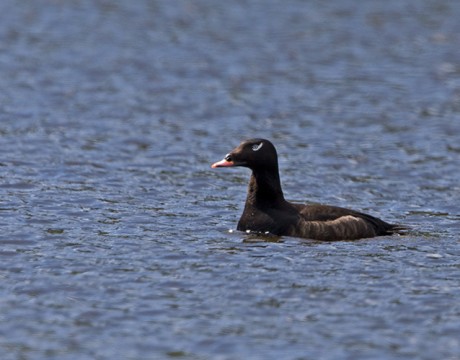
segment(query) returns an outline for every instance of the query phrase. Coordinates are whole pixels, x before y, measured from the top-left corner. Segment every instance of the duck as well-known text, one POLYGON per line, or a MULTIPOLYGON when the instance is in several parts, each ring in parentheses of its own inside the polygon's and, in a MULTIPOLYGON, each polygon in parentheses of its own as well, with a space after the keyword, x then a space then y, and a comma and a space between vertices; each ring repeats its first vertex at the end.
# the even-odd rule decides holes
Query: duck
POLYGON ((403 225, 391 224, 369 214, 342 207, 319 204, 303 204, 290 202, 285 199, 281 185, 278 162, 278 155, 275 147, 269 140, 261 138, 252 138, 244 141, 221 160, 212 164, 211 168, 245 167, 252 171, 250 178, 243 212, 238 222, 237 230, 246 232, 270 234, 278 236, 286 236, 325 241, 352 240, 397 234, 407 229, 403 225))

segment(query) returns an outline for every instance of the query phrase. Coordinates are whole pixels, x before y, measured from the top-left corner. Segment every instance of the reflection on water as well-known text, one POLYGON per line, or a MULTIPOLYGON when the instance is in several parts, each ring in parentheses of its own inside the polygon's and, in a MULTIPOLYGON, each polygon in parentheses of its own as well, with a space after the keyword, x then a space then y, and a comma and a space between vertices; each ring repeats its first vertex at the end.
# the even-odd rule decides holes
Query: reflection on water
POLYGON ((1 3, 0 44, 0 193, 0 242, 1 312, 0 348, 3 358, 91 359, 126 358, 318 359, 369 358, 377 359, 454 358, 460 353, 458 300, 460 211, 458 182, 460 118, 459 4, 397 1, 356 3, 348 0, 322 3, 287 2, 180 2, 92 3, 18 2, 7 0, 1 3), (279 153, 282 183, 287 199, 297 202, 318 202, 355 208, 413 228, 407 236, 332 243, 240 233, 234 230, 243 207, 249 172, 240 168, 218 173, 208 167, 243 139, 256 136, 273 139, 279 153))

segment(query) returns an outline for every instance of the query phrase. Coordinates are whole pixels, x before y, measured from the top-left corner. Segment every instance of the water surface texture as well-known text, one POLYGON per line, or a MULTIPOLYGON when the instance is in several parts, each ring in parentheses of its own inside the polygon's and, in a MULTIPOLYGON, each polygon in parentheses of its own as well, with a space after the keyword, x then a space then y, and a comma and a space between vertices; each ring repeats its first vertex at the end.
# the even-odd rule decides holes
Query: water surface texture
POLYGON ((103 1, 3 0, 0 5, 0 354, 6 359, 460 359, 460 332, 460 2, 420 0, 358 1, 226 1, 103 1), (210 169, 210 164, 220 159, 243 139, 256 136, 270 138, 278 148, 282 181, 287 199, 346 206, 414 227, 410 235, 329 243, 292 238, 269 238, 234 231, 243 207, 249 173, 247 169, 210 169))

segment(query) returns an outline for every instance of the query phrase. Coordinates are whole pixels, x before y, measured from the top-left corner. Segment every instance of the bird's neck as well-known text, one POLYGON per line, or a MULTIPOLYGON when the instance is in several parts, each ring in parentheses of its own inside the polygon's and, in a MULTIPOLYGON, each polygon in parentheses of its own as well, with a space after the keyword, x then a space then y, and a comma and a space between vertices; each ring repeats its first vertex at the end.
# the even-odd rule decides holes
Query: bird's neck
POLYGON ((281 185, 278 168, 276 167, 272 169, 253 169, 248 188, 248 194, 246 202, 247 205, 252 205, 257 207, 264 206, 275 206, 278 204, 284 203, 284 197, 281 185))

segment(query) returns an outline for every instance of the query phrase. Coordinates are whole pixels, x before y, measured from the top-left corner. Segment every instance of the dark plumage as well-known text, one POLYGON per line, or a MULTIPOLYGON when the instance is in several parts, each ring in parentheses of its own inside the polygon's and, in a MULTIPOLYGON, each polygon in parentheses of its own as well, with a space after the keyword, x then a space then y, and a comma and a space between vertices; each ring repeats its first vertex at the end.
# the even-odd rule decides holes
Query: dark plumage
POLYGON ((241 166, 252 169, 244 211, 238 223, 237 229, 242 231, 267 232, 272 234, 298 237, 321 240, 349 240, 394 234, 406 228, 391 224, 367 214, 344 208, 324 205, 306 205, 289 203, 284 197, 280 182, 277 153, 273 144, 265 139, 251 139, 243 142, 220 161, 213 164, 211 168, 241 166))

